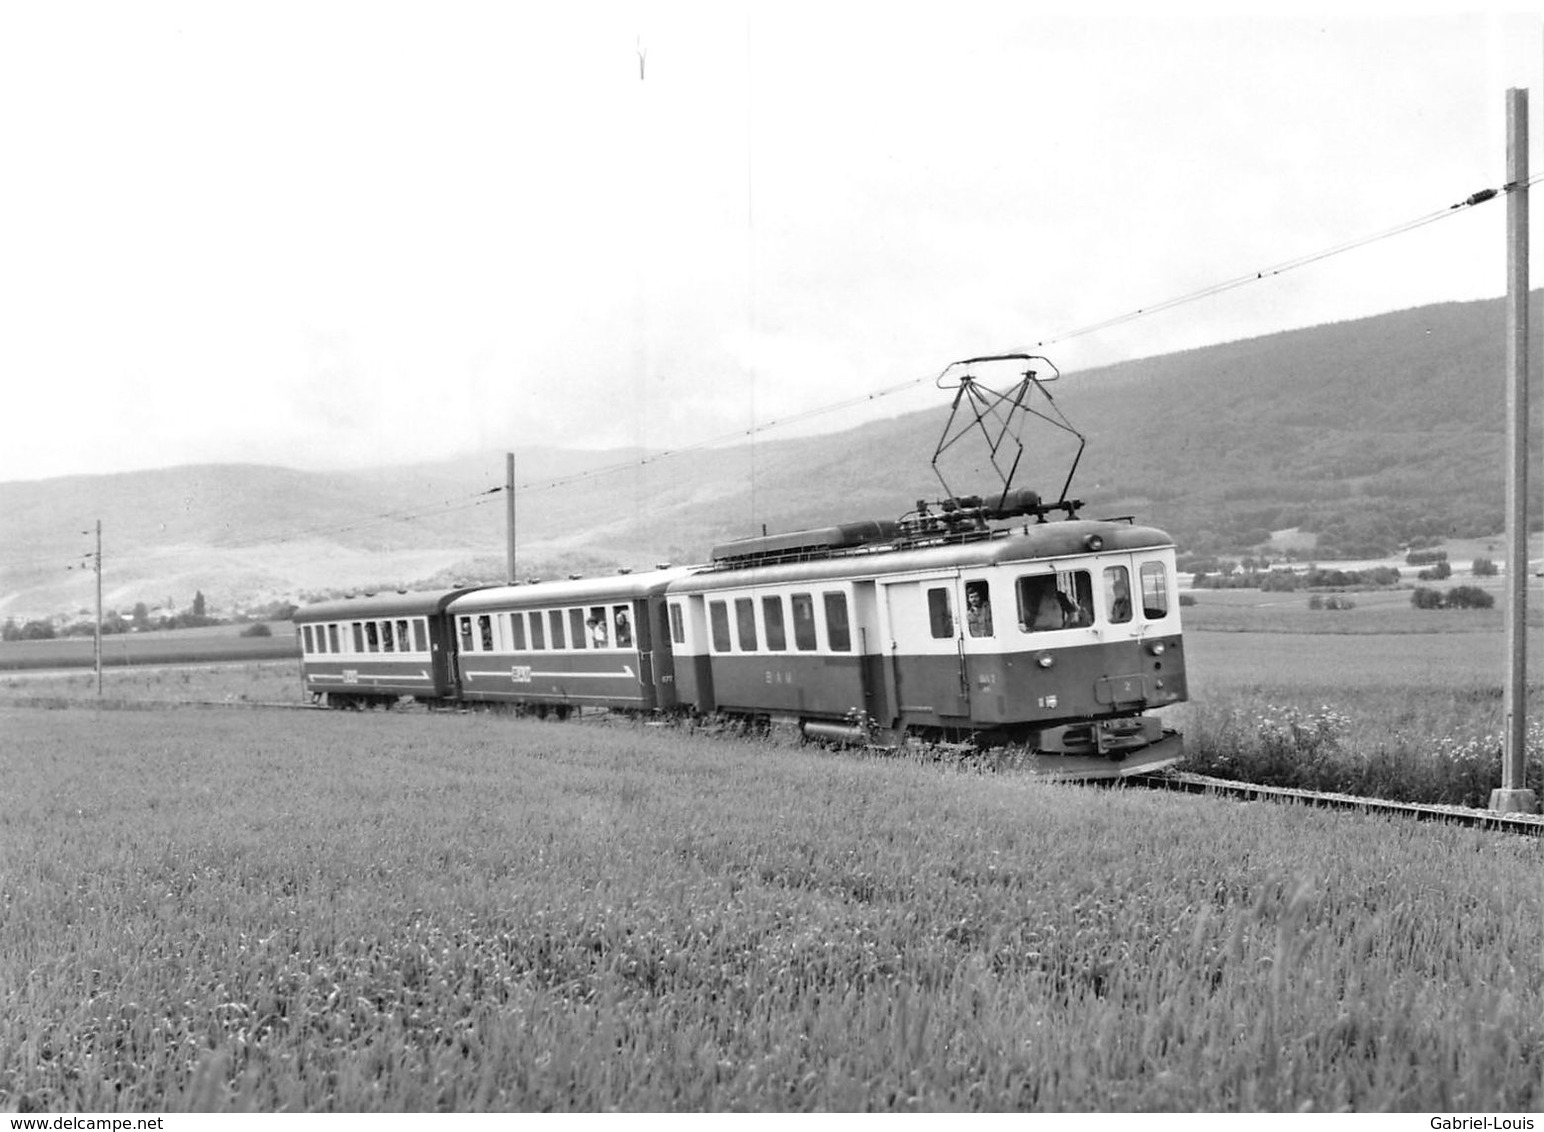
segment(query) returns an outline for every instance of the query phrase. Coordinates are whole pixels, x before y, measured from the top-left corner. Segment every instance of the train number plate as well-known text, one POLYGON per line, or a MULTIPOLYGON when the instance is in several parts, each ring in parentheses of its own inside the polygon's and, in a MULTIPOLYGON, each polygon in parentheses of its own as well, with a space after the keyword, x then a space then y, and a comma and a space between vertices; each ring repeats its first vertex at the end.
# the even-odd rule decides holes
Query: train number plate
POLYGON ((532 680, 532 670, 530 666, 526 665, 517 665, 511 667, 511 680, 515 683, 530 683, 532 680))
POLYGON ((355 685, 359 684, 359 675, 358 670, 352 669, 344 669, 341 673, 342 680, 344 684, 355 685))

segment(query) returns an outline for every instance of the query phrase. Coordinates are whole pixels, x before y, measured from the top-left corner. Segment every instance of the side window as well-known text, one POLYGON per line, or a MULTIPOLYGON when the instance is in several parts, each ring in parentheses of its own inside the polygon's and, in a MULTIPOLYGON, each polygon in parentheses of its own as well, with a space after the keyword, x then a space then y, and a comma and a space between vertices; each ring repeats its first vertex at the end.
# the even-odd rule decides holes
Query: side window
POLYGON ((550 631, 551 649, 562 649, 566 647, 564 633, 563 612, 558 610, 553 610, 548 612, 548 623, 550 631))
POLYGON ((851 639, 846 594, 839 592, 824 592, 823 597, 826 616, 828 640, 832 651, 851 651, 851 639))
POLYGON ((491 619, 491 615, 480 615, 477 620, 478 628, 478 633, 482 651, 490 652, 494 649, 491 619))
POLYGON ((352 623, 353 651, 356 654, 365 652, 365 647, 362 623, 358 622, 352 623))
POLYGON ((676 602, 672 602, 668 605, 672 642, 679 645, 685 643, 684 624, 684 619, 681 605, 676 602))
POLYGON ((336 653, 340 651, 339 646, 339 625, 330 623, 327 627, 327 632, 329 647, 329 651, 336 653))
POLYGON ((390 653, 395 651, 394 639, 392 622, 389 620, 383 620, 380 624, 380 630, 382 646, 382 651, 390 653))
POLYGON ((729 652, 731 647, 727 604, 723 600, 709 602, 710 632, 712 647, 715 652, 729 652))
POLYGON ((946 639, 953 638, 955 634, 951 598, 948 588, 938 587, 927 590, 927 598, 931 636, 936 639, 946 639))
POLYGON ((984 580, 976 580, 965 583, 965 594, 968 631, 972 637, 990 637, 994 635, 989 584, 984 580))
POLYGON ((510 615, 511 643, 514 650, 525 650, 527 646, 525 613, 517 612, 510 615))
POLYGON ((1092 576, 1085 570, 1022 576, 1017 580, 1015 588, 1019 626, 1024 632, 1037 632, 1092 625, 1093 621, 1092 576))
POLYGON ((736 598, 735 603, 736 627, 740 651, 751 652, 757 651, 758 644, 755 620, 754 603, 751 598, 736 598))
POLYGON ((378 628, 376 621, 364 622, 366 651, 373 653, 380 651, 378 628))
POLYGON ((411 651, 409 628, 409 623, 406 619, 397 621, 396 626, 397 631, 396 633, 399 651, 404 652, 411 651))
POLYGON ((457 619, 460 641, 460 648, 462 652, 469 652, 474 650, 473 640, 472 621, 470 616, 462 616, 457 619))
POLYGON ((634 645, 630 618, 629 607, 625 605, 615 605, 613 611, 614 645, 619 648, 630 648, 634 645))
POLYGON ((303 651, 308 654, 316 651, 314 644, 313 631, 311 626, 307 625, 303 627, 303 651))
POLYGON ((610 644, 610 639, 606 607, 598 606, 589 609, 584 623, 590 637, 591 644, 596 648, 607 648, 610 644))
POLYGON ((786 651, 787 643, 782 600, 780 596, 763 596, 762 601, 763 620, 765 627, 767 649, 774 651, 786 651))
POLYGON ((581 649, 586 647, 588 626, 583 609, 572 609, 568 611, 570 648, 581 649))
POLYGON ((814 607, 812 595, 805 593, 791 595, 791 605, 796 648, 802 651, 813 651, 817 646, 814 607))
POLYGON ((413 622, 413 633, 415 648, 417 652, 429 652, 426 629, 426 620, 422 618, 416 618, 413 622))
POLYGON ((1119 624, 1129 622, 1132 617, 1132 608, 1130 596, 1129 574, 1125 566, 1111 566, 1105 568, 1103 578, 1107 617, 1110 622, 1119 624))
POLYGON ((1169 613, 1168 588, 1166 571, 1162 562, 1147 562, 1142 565, 1140 571, 1142 602, 1145 619, 1153 620, 1161 619, 1169 613))
POLYGON ((541 614, 537 612, 529 613, 530 623, 531 644, 532 650, 544 650, 546 646, 545 641, 544 623, 541 614))

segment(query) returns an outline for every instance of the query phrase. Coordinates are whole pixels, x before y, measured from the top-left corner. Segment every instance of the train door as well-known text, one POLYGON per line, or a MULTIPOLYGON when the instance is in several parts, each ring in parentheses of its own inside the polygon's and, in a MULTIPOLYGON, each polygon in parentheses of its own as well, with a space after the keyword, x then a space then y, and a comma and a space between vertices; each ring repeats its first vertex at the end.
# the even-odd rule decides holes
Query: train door
POLYGON ((958 573, 951 573, 930 578, 888 582, 881 580, 884 637, 881 643, 887 658, 885 681, 897 718, 892 723, 952 725, 969 716, 969 690, 966 680, 964 640, 958 573))
POLYGON ((661 596, 635 602, 636 620, 641 629, 638 644, 646 663, 651 662, 652 677, 656 707, 662 710, 672 709, 677 706, 677 690, 675 681, 670 612, 666 602, 661 596))

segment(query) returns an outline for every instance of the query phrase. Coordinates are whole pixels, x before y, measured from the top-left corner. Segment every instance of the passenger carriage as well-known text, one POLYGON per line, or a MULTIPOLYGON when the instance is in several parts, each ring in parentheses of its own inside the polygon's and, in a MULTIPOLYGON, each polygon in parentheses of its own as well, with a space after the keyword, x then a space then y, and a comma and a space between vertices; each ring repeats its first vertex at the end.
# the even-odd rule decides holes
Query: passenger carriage
POLYGON ((520 704, 534 708, 538 714, 566 715, 574 708, 588 706, 664 711, 676 707, 677 697, 663 599, 666 586, 687 571, 678 569, 537 584, 488 587, 465 595, 449 604, 457 657, 457 672, 462 698, 467 702, 520 704))
POLYGON ((405 696, 429 703, 451 700, 455 695, 454 661, 444 611, 449 602, 469 591, 459 588, 445 591, 372 594, 318 603, 301 608, 294 614, 305 690, 328 706, 352 708, 390 706, 405 696))

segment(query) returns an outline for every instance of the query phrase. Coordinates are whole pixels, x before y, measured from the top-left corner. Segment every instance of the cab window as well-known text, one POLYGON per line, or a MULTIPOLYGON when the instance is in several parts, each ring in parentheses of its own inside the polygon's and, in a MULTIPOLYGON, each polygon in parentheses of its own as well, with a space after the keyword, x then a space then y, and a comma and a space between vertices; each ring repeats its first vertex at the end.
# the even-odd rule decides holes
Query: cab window
POLYGON ((1015 583, 1019 628, 1025 632, 1039 632, 1092 625, 1094 618, 1091 574, 1083 570, 1020 576, 1015 583))
POLYGON ((1147 562, 1142 565, 1140 572, 1142 604, 1145 618, 1151 620, 1163 619, 1169 613, 1168 588, 1166 572, 1163 562, 1147 562))
POLYGON ((1132 605, 1130 595, 1129 575, 1125 566, 1111 566, 1105 568, 1103 577, 1104 585, 1105 608, 1108 620, 1114 624, 1128 623, 1132 618, 1132 605))
POLYGON ((685 644, 684 621, 681 605, 673 602, 668 605, 672 641, 676 644, 685 644))

